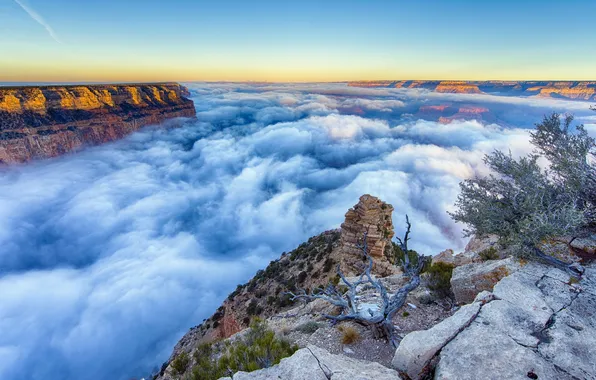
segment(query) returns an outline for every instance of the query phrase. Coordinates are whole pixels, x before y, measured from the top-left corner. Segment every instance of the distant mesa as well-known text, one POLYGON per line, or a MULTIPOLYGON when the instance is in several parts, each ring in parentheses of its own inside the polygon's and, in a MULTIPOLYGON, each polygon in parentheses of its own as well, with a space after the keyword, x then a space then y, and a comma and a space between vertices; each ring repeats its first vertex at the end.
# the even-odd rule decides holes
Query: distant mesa
POLYGON ((570 100, 591 101, 596 101, 596 81, 406 81, 361 81, 349 82, 348 85, 354 87, 365 87, 369 88, 373 87, 398 88, 416 88, 425 89, 442 93, 475 94, 486 94, 508 96, 523 96, 527 97, 532 96, 544 98, 557 98, 570 100))
POLYGON ((85 146, 99 144, 119 139, 147 125, 158 124, 169 119, 183 117, 196 117, 193 101, 187 98, 190 94, 185 87, 176 83, 156 83, 154 84, 118 84, 23 87, 0 87, 0 163, 17 163, 37 159, 53 157, 78 150, 85 146))

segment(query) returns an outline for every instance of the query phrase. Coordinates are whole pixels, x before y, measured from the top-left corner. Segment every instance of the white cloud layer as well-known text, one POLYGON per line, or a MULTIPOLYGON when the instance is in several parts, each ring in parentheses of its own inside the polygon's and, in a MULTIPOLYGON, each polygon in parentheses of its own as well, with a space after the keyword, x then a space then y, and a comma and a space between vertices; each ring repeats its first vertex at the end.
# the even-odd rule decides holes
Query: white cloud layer
POLYGON ((4 170, 0 176, 0 379, 124 379, 145 375, 166 359, 183 332, 209 316, 232 289, 281 253, 292 249, 311 236, 340 225, 347 210, 366 192, 377 196, 395 205, 394 222, 398 233, 403 233, 402 216, 407 213, 413 222, 412 247, 426 254, 435 254, 447 248, 462 249, 461 227, 448 218, 461 180, 486 170, 482 163, 483 154, 499 147, 520 155, 530 151, 527 130, 516 126, 528 127, 552 110, 565 111, 560 101, 487 98, 470 96, 457 100, 453 96, 400 91, 348 88, 341 85, 284 85, 192 84, 199 120, 174 130, 146 129, 121 141, 57 159, 4 170), (413 117, 418 106, 446 102, 478 103, 497 111, 496 122, 456 121, 446 125, 413 117))

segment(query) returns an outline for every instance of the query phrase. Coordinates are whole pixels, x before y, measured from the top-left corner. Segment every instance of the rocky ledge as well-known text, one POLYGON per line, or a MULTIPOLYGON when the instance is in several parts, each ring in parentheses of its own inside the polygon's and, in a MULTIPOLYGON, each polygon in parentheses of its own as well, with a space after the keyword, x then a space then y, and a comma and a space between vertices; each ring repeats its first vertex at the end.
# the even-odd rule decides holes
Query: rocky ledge
POLYGON ((26 87, 0 87, 0 163, 15 163, 28 161, 33 159, 53 157, 77 150, 86 145, 95 145, 116 140, 146 125, 158 124, 168 119, 183 117, 195 117, 194 103, 186 97, 190 95, 186 88, 176 83, 160 83, 159 84, 83 85, 26 87))

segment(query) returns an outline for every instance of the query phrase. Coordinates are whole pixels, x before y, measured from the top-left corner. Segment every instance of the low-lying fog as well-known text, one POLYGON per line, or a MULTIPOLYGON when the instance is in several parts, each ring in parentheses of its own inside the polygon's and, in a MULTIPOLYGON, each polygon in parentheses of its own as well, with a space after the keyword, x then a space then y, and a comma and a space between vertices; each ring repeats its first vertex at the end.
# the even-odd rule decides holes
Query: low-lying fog
POLYGON ((191 121, 176 129, 148 128, 120 141, 60 158, 0 170, 0 378, 5 380, 38 379, 128 379, 148 374, 166 360, 178 339, 190 328, 209 316, 235 286, 248 280, 260 268, 313 235, 340 226, 346 211, 367 192, 393 204, 396 233, 403 233, 403 215, 408 213, 413 223, 411 247, 431 256, 445 249, 461 250, 467 242, 461 237, 462 227, 453 223, 447 214, 457 195, 460 180, 485 171, 481 157, 495 148, 510 150, 515 155, 529 153, 528 130, 546 114, 555 111, 573 113, 595 133, 596 115, 585 102, 474 95, 439 94, 413 90, 348 88, 345 84, 319 85, 189 84, 197 110, 198 121, 191 121), (418 109, 423 105, 482 106, 492 112, 481 121, 463 120, 442 124, 418 109))

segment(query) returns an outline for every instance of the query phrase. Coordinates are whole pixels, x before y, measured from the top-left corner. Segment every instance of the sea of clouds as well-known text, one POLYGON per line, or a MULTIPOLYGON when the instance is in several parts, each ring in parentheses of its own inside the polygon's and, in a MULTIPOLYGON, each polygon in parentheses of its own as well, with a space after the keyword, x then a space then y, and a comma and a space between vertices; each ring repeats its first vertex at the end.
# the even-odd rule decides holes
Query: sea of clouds
POLYGON ((212 314, 229 292, 283 252, 291 250, 311 236, 340 225, 347 210, 365 193, 372 194, 395 205, 394 222, 398 234, 403 233, 403 216, 408 213, 413 223, 411 247, 425 254, 436 254, 449 247, 460 251, 465 245, 461 226, 454 224, 445 211, 452 210, 460 180, 486 172, 481 157, 494 149, 510 150, 514 156, 531 152, 527 131, 548 112, 574 112, 592 133, 596 133, 596 116, 585 102, 472 95, 440 94, 419 90, 350 88, 343 84, 266 85, 189 83, 199 120, 184 122, 181 128, 147 128, 120 141, 63 157, 0 170, 0 378, 4 380, 39 379, 128 379, 149 374, 168 358, 175 343, 187 330, 212 314), (419 106, 447 103, 488 107, 496 116, 496 122, 456 121, 445 125, 417 116, 419 106))

